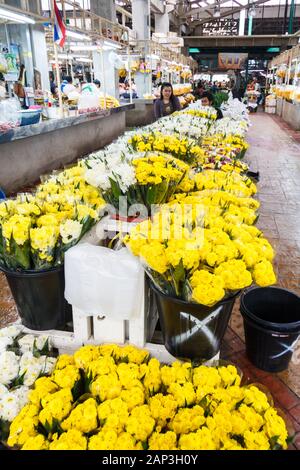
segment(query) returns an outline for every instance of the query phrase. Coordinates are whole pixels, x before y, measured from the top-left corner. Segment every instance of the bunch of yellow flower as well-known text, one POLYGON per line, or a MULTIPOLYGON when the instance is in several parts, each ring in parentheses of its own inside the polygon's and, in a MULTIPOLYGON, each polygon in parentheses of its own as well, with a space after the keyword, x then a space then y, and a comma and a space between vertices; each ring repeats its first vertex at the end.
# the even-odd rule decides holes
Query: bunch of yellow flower
POLYGON ((147 364, 143 361, 150 356, 147 352, 131 346, 102 345, 98 346, 85 346, 76 351, 74 357, 65 355, 59 357, 52 377, 38 379, 30 396, 30 403, 24 407, 11 424, 8 445, 25 450, 143 450, 192 450, 209 449, 234 450, 287 448, 288 434, 285 423, 266 395, 257 385, 240 386, 241 377, 234 365, 209 367, 202 365, 196 368, 189 363, 174 362, 170 365, 163 365, 153 357, 147 364), (69 368, 74 368, 81 377, 75 385, 61 382, 60 372, 73 376, 69 368), (95 385, 103 377, 108 384, 98 389, 95 385), (123 362, 128 353, 132 355, 134 362, 129 361, 123 362), (118 380, 119 386, 115 387, 113 380, 118 380), (99 360, 98 369, 92 366, 99 360), (108 394, 110 383, 113 393, 108 394), (95 375, 89 375, 93 368, 95 375))
POLYGON ((128 142, 134 150, 139 152, 154 151, 167 153, 190 164, 194 162, 201 163, 204 159, 205 153, 203 149, 192 140, 187 138, 180 138, 173 135, 165 135, 159 132, 153 132, 155 133, 136 134, 131 137, 128 142))
POLYGON ((213 189, 224 190, 232 193, 238 196, 243 197, 250 197, 257 192, 256 186, 251 179, 244 176, 240 175, 236 172, 229 173, 225 173, 221 171, 206 170, 202 172, 195 175, 195 179, 197 190, 213 189))
POLYGON ((0 240, 1 264, 10 269, 43 269, 62 264, 64 252, 71 246, 78 242, 84 234, 99 218, 101 208, 105 205, 98 190, 87 184, 84 179, 84 169, 79 166, 76 166, 51 177, 38 187, 34 194, 19 194, 15 200, 9 200, 0 204, 0 240))
POLYGON ((188 109, 173 113, 173 117, 179 114, 186 114, 201 118, 209 119, 214 121, 217 117, 217 112, 215 108, 207 106, 206 106, 199 109, 188 109))
POLYGON ((166 181, 174 185, 179 184, 188 170, 188 166, 179 160, 168 156, 162 156, 150 155, 149 157, 134 159, 132 162, 135 168, 137 182, 141 185, 156 185, 166 181))
POLYGON ((227 157, 237 159, 243 158, 249 146, 249 144, 242 137, 234 135, 229 135, 225 136, 221 134, 215 134, 212 136, 204 136, 201 142, 201 147, 205 149, 208 155, 221 154, 227 157))
POLYGON ((164 206, 153 217, 152 221, 148 220, 136 226, 124 240, 133 254, 140 257, 146 268, 150 270, 154 282, 166 293, 188 301, 192 300, 203 305, 212 306, 234 291, 245 288, 255 282, 260 286, 275 284, 276 280, 272 265, 274 254, 272 247, 257 228, 251 225, 257 220, 255 209, 258 203, 248 198, 237 198, 234 194, 216 191, 211 194, 206 192, 205 197, 191 196, 180 198, 180 203, 174 202, 164 206))

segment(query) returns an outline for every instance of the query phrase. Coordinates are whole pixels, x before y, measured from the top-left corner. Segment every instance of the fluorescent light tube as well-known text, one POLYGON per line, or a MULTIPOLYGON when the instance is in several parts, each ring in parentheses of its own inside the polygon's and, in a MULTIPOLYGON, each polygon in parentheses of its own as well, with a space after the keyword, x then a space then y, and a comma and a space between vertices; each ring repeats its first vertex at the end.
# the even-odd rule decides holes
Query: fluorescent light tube
POLYGON ((14 11, 3 9, 5 8, 0 8, 0 17, 8 20, 13 21, 20 23, 22 23, 35 24, 35 20, 27 16, 13 12, 14 11))
POLYGON ((75 32, 73 31, 67 30, 66 32, 66 36, 68 37, 75 38, 80 40, 84 40, 91 41, 91 38, 88 36, 82 33, 75 32))

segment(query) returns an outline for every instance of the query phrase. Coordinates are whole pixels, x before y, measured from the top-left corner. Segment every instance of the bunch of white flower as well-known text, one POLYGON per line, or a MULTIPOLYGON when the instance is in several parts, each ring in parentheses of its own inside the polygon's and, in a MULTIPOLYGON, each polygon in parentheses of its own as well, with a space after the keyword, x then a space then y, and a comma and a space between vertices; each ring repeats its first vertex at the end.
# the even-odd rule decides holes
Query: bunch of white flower
POLYGON ((118 185, 124 194, 130 186, 136 184, 135 171, 131 162, 133 155, 129 153, 119 152, 112 153, 107 151, 101 151, 91 155, 85 162, 85 165, 87 169, 85 173, 85 181, 95 187, 96 187, 105 192, 111 188, 111 181, 115 181, 118 185))
POLYGON ((230 117, 225 117, 222 119, 218 120, 213 124, 209 130, 209 135, 220 134, 224 136, 232 135, 240 137, 244 137, 247 130, 248 126, 247 122, 242 120, 233 121, 230 117))
POLYGON ((235 98, 236 99, 230 99, 226 102, 222 102, 221 109, 224 117, 230 118, 231 120, 238 121, 245 121, 249 126, 249 113, 247 109, 247 106, 239 100, 235 98))
POLYGON ((19 356, 18 356, 12 351, 5 351, 0 354, 0 384, 7 385, 8 385, 18 376, 19 372, 19 356))
POLYGON ((29 351, 33 351, 34 348, 39 351, 42 351, 46 344, 47 342, 50 349, 51 345, 49 343, 49 337, 45 335, 38 336, 30 335, 32 334, 27 334, 18 340, 18 342, 21 352, 24 353, 29 351))
POLYGON ((11 422, 18 415, 21 410, 28 402, 29 388, 26 386, 21 386, 11 391, 7 389, 4 390, 0 385, 0 419, 11 422))

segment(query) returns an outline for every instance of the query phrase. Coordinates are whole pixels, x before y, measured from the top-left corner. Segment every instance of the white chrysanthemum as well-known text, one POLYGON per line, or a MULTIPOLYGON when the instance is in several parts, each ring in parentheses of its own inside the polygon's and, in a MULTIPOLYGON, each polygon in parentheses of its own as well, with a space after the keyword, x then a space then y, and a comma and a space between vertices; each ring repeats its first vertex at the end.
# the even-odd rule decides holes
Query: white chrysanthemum
POLYGON ((45 361, 42 369, 42 373, 45 374, 51 374, 54 369, 57 359, 52 357, 49 357, 43 356, 40 358, 45 358, 45 361))
POLYGON ((136 182, 135 172, 134 167, 125 163, 121 164, 116 168, 115 173, 116 178, 122 192, 125 193, 132 184, 133 186, 136 182))
POLYGON ((19 413, 24 406, 28 403, 29 399, 29 388, 25 386, 20 386, 14 390, 5 394, 0 396, 0 419, 11 422, 19 413))
POLYGON ((19 402, 18 397, 17 397, 11 393, 9 393, 0 398, 0 417, 2 420, 11 422, 18 414, 21 408, 20 409, 19 402))
POLYGON ((33 345, 35 340, 35 336, 31 334, 26 334, 26 335, 19 339, 18 342, 21 352, 24 353, 28 351, 33 351, 33 345))
POLYGON ((10 325, 10 326, 0 329, 0 337, 9 337, 14 338, 20 334, 24 327, 21 325, 10 325))
POLYGON ((4 387, 6 386, 0 383, 0 398, 4 396, 7 392, 8 394, 8 391, 7 387, 4 387))
POLYGON ((0 354, 0 384, 9 385, 11 381, 15 379, 18 375, 19 369, 19 358, 14 352, 10 351, 4 351, 4 352, 0 354))
POLYGON ((44 366, 44 359, 34 357, 32 353, 28 351, 22 355, 20 362, 20 369, 19 376, 24 374, 24 385, 31 386, 40 375, 44 366))
POLYGON ((18 399, 20 409, 22 408, 28 403, 29 399, 29 394, 30 390, 28 386, 22 386, 18 387, 9 393, 14 396, 18 399))
POLYGON ((12 344, 14 340, 12 337, 6 337, 2 336, 4 337, 0 337, 0 353, 6 351, 7 347, 8 346, 12 344))
POLYGON ((45 346, 48 341, 48 343, 49 351, 51 348, 51 342, 49 336, 45 335, 41 335, 36 337, 35 345, 38 350, 41 351, 45 346))
POLYGON ((60 235, 62 236, 62 240, 63 244, 68 244, 74 241, 75 240, 79 239, 80 236, 82 231, 82 225, 80 222, 69 219, 66 220, 66 221, 60 224, 60 235))

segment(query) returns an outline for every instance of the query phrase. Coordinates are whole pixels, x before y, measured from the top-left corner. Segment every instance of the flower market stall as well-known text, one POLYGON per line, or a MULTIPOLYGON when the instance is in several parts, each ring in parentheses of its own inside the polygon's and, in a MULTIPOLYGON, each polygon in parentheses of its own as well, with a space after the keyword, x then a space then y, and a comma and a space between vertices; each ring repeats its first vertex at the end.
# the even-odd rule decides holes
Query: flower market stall
POLYGON ((224 118, 217 121, 215 109, 196 105, 159 120, 152 125, 125 133, 110 145, 82 159, 72 167, 43 177, 42 182, 33 193, 22 194, 0 203, 0 264, 10 284, 23 325, 37 331, 29 331, 20 325, 0 331, 1 388, 4 397, 0 403, 0 427, 7 432, 2 438, 9 447, 26 450, 143 450, 199 450, 286 449, 290 438, 285 421, 267 393, 257 384, 244 383, 240 371, 232 364, 215 363, 236 297, 245 289, 253 285, 264 287, 277 283, 273 267, 274 249, 255 224, 259 214, 256 182, 248 176, 249 166, 243 159, 248 147, 245 138, 249 124, 245 107, 229 99, 224 108, 224 118), (36 290, 38 278, 60 271, 59 289, 46 281, 44 307, 49 316, 42 315, 36 290), (151 338, 159 316, 164 345, 151 344, 151 338), (59 350, 57 360, 47 359, 46 343, 59 350), (63 294, 65 285, 65 299, 72 305, 72 319, 66 315, 63 294), (7 404, 8 394, 12 394, 16 403, 11 411, 7 404), (23 357, 24 343, 29 345, 28 357, 23 357), (18 386, 26 386, 21 400, 18 386), (71 319, 74 330, 66 331, 71 319), (21 276, 23 285, 14 279, 21 276), (50 317, 55 322, 49 327, 50 317))
POLYGON ((278 115, 282 117, 294 130, 300 130, 300 50, 299 45, 297 45, 275 57, 269 64, 269 68, 270 74, 275 76, 275 83, 272 87, 273 92, 277 99, 277 107, 276 111, 278 115))

